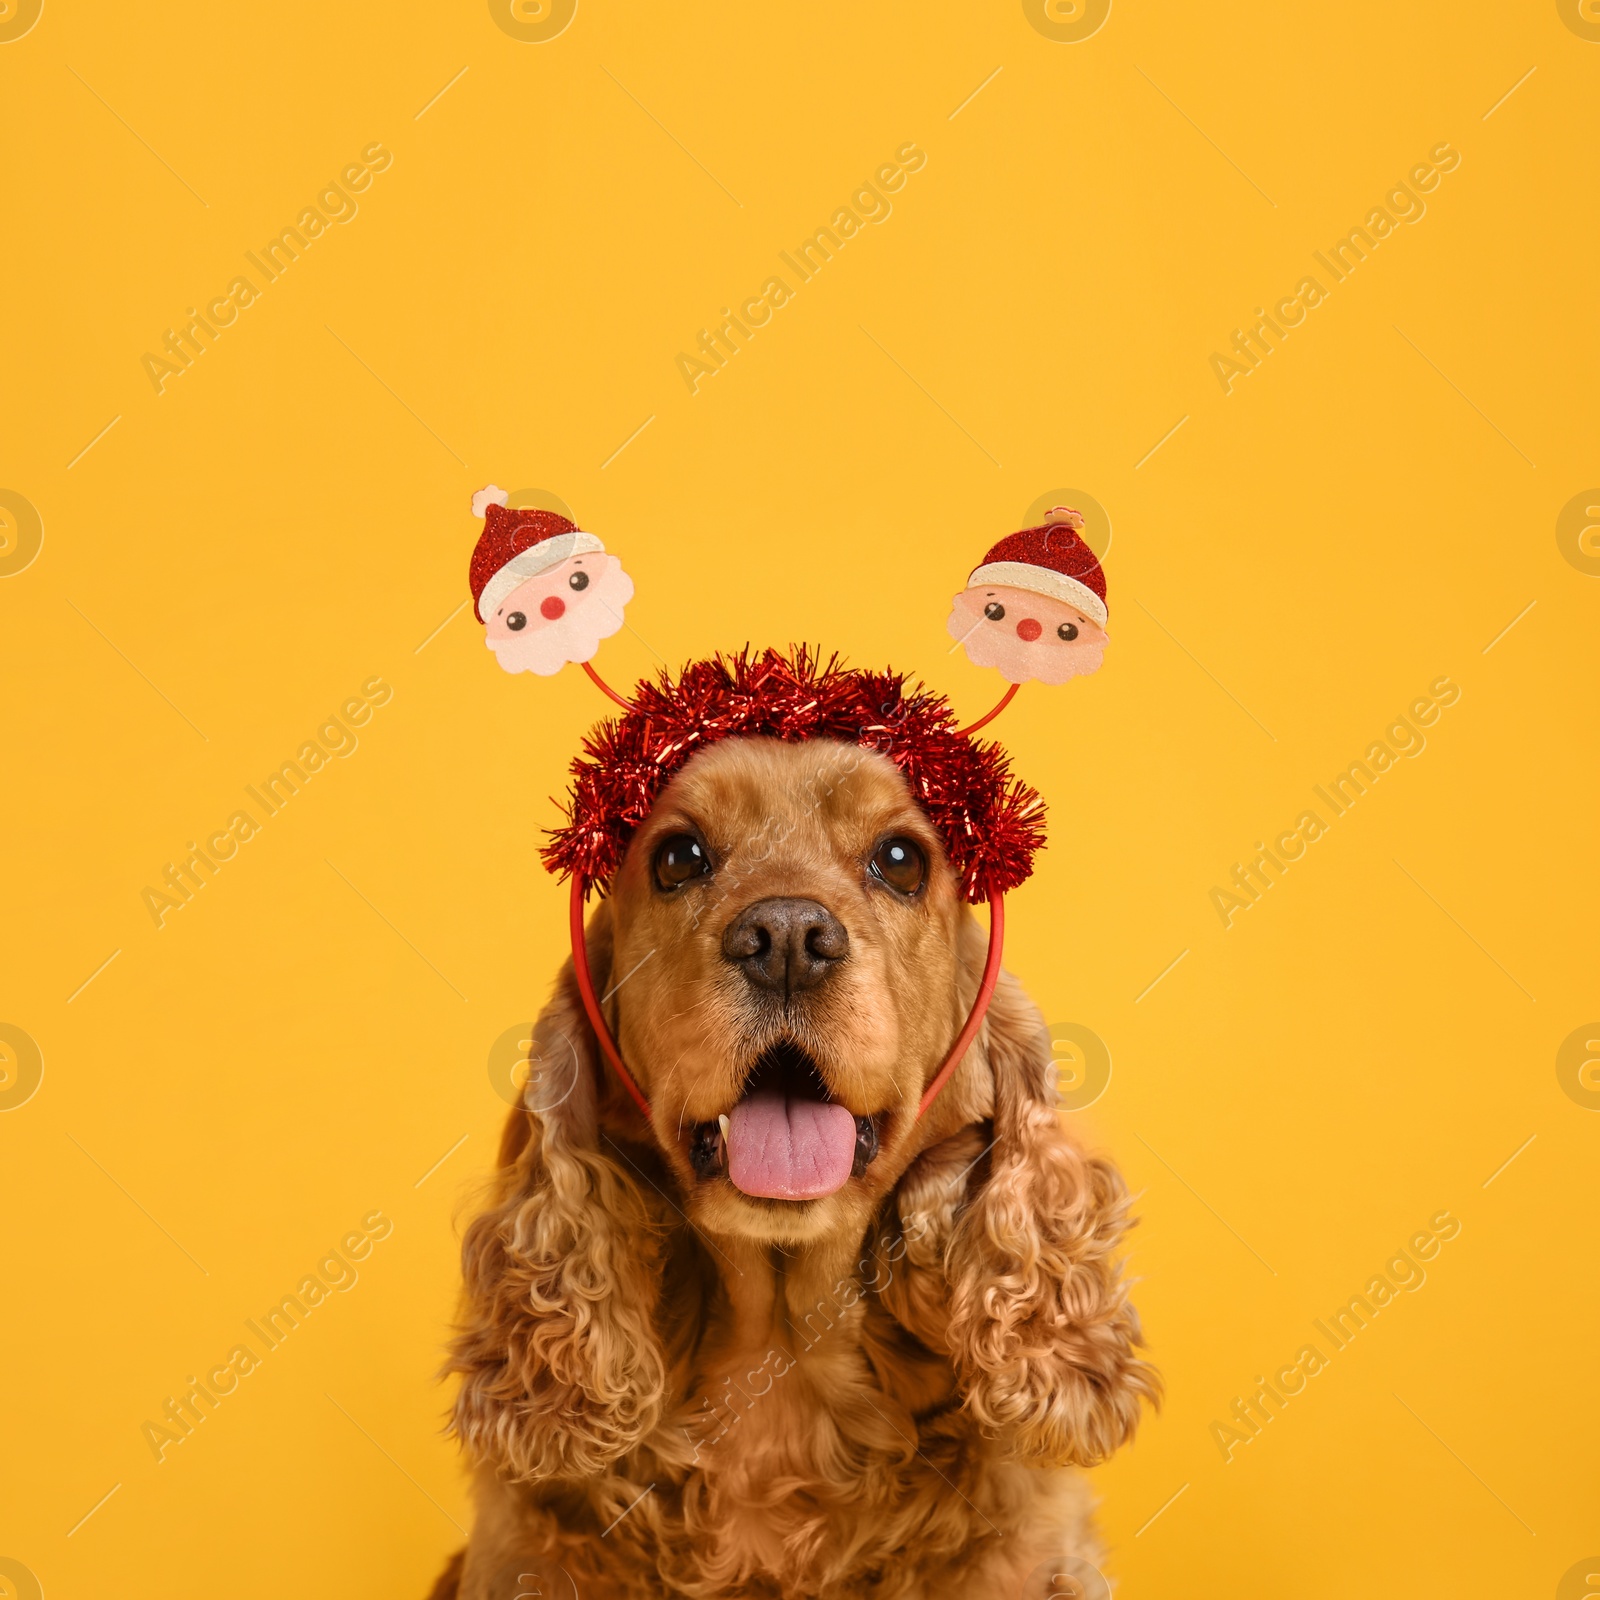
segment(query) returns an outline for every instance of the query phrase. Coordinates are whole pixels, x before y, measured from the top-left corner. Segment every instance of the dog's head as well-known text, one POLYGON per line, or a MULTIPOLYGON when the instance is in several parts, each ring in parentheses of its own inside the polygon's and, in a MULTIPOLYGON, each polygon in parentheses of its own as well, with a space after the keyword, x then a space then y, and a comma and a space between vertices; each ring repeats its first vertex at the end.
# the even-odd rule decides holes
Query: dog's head
POLYGON ((700 754, 669 784, 632 842, 606 902, 610 941, 607 1008, 621 1048, 652 1104, 654 1132, 698 1224, 714 1231, 792 1242, 861 1224, 916 1151, 918 1100, 958 1031, 976 985, 960 981, 961 934, 975 934, 939 837, 891 762, 870 750, 824 740, 793 743, 758 739, 723 741, 700 754))
POLYGON ((934 1256, 936 1321, 917 1333, 931 1349, 944 1342, 972 1415, 1029 1460, 1098 1459, 1130 1432, 1148 1384, 1130 1350, 1136 1334, 1113 1254, 1124 1223, 1124 1193, 1113 1169, 1073 1148, 1056 1119, 1047 1037, 1015 983, 1004 979, 976 1043, 924 1118, 918 1102, 948 1053, 978 990, 986 943, 937 834, 895 765, 876 752, 839 742, 728 738, 695 755, 660 794, 590 919, 586 945, 599 1004, 651 1107, 648 1128, 602 1060, 568 964, 537 1026, 527 1107, 508 1123, 496 1202, 471 1225, 464 1250, 470 1318, 456 1346, 457 1428, 473 1453, 520 1480, 592 1475, 647 1438, 670 1402, 662 1288, 686 1220, 698 1234, 803 1248, 817 1240, 854 1252, 894 1211, 902 1178, 923 1192, 930 1180, 906 1170, 948 1136, 979 1123, 987 1142, 948 1166, 947 1236, 934 1256))

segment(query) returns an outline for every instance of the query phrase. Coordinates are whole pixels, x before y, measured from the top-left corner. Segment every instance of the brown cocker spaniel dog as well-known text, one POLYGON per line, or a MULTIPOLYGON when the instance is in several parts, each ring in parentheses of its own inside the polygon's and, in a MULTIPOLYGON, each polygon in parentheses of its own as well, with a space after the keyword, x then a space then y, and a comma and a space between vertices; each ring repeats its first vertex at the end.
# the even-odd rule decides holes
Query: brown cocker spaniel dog
POLYGON ((1041 1566, 1098 1559, 1089 1490, 1071 1467, 1102 1461, 1128 1439, 1157 1388, 1117 1264, 1128 1199, 1113 1166, 1076 1148, 1057 1117, 1049 1041, 1037 1012, 1008 974, 964 1063, 921 1121, 916 1107, 973 1003, 986 949, 935 831, 887 758, 841 742, 732 739, 705 749, 665 789, 587 925, 589 960, 616 1040, 653 1106, 648 1126, 598 1053, 568 963, 537 1026, 526 1104, 507 1123, 493 1195, 464 1237, 464 1319, 450 1365, 461 1381, 452 1425, 476 1470, 476 1526, 435 1595, 484 1600, 539 1594, 598 1600, 668 1596, 907 1600, 956 1594, 1011 1600, 1041 1566))

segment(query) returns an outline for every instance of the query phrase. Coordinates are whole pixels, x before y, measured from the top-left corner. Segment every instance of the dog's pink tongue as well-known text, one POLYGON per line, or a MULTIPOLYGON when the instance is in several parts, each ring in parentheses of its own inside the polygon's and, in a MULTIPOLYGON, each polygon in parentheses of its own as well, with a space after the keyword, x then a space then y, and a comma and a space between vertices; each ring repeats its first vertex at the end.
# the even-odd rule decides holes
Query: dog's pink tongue
POLYGON ((733 1107, 727 1141, 729 1178, 738 1189, 750 1196, 784 1199, 809 1199, 837 1192, 851 1174, 857 1130, 853 1115, 842 1105, 786 1097, 782 1091, 764 1090, 751 1095, 733 1107))

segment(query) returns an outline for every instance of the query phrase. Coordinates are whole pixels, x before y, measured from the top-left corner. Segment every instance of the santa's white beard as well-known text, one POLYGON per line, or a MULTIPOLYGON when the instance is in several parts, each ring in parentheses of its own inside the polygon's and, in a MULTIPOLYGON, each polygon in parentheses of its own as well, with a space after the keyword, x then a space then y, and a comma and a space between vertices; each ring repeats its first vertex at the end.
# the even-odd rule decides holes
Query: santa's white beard
POLYGON ((601 642, 623 627, 625 605, 633 598, 634 584, 618 563, 594 579, 586 592, 569 600, 563 616, 549 621, 535 611, 529 615, 526 627, 520 632, 486 640, 503 669, 512 673, 527 671, 543 676, 555 675, 565 665, 587 662, 595 656, 601 642))

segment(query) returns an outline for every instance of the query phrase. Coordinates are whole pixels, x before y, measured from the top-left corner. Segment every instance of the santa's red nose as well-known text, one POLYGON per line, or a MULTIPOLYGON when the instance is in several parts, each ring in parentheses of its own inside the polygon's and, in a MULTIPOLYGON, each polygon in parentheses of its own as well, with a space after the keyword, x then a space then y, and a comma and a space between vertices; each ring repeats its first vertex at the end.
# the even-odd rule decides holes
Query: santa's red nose
MULTIPOLYGON (((558 596, 552 595, 547 597, 541 602, 540 611, 543 617, 552 621, 561 617, 566 609, 564 601, 558 596)), ((1034 624, 1036 634, 1039 626, 1034 624)))
POLYGON ((1043 630, 1041 625, 1037 620, 1026 618, 1018 622, 1016 629, 1018 636, 1027 642, 1033 642, 1041 636, 1043 630))

